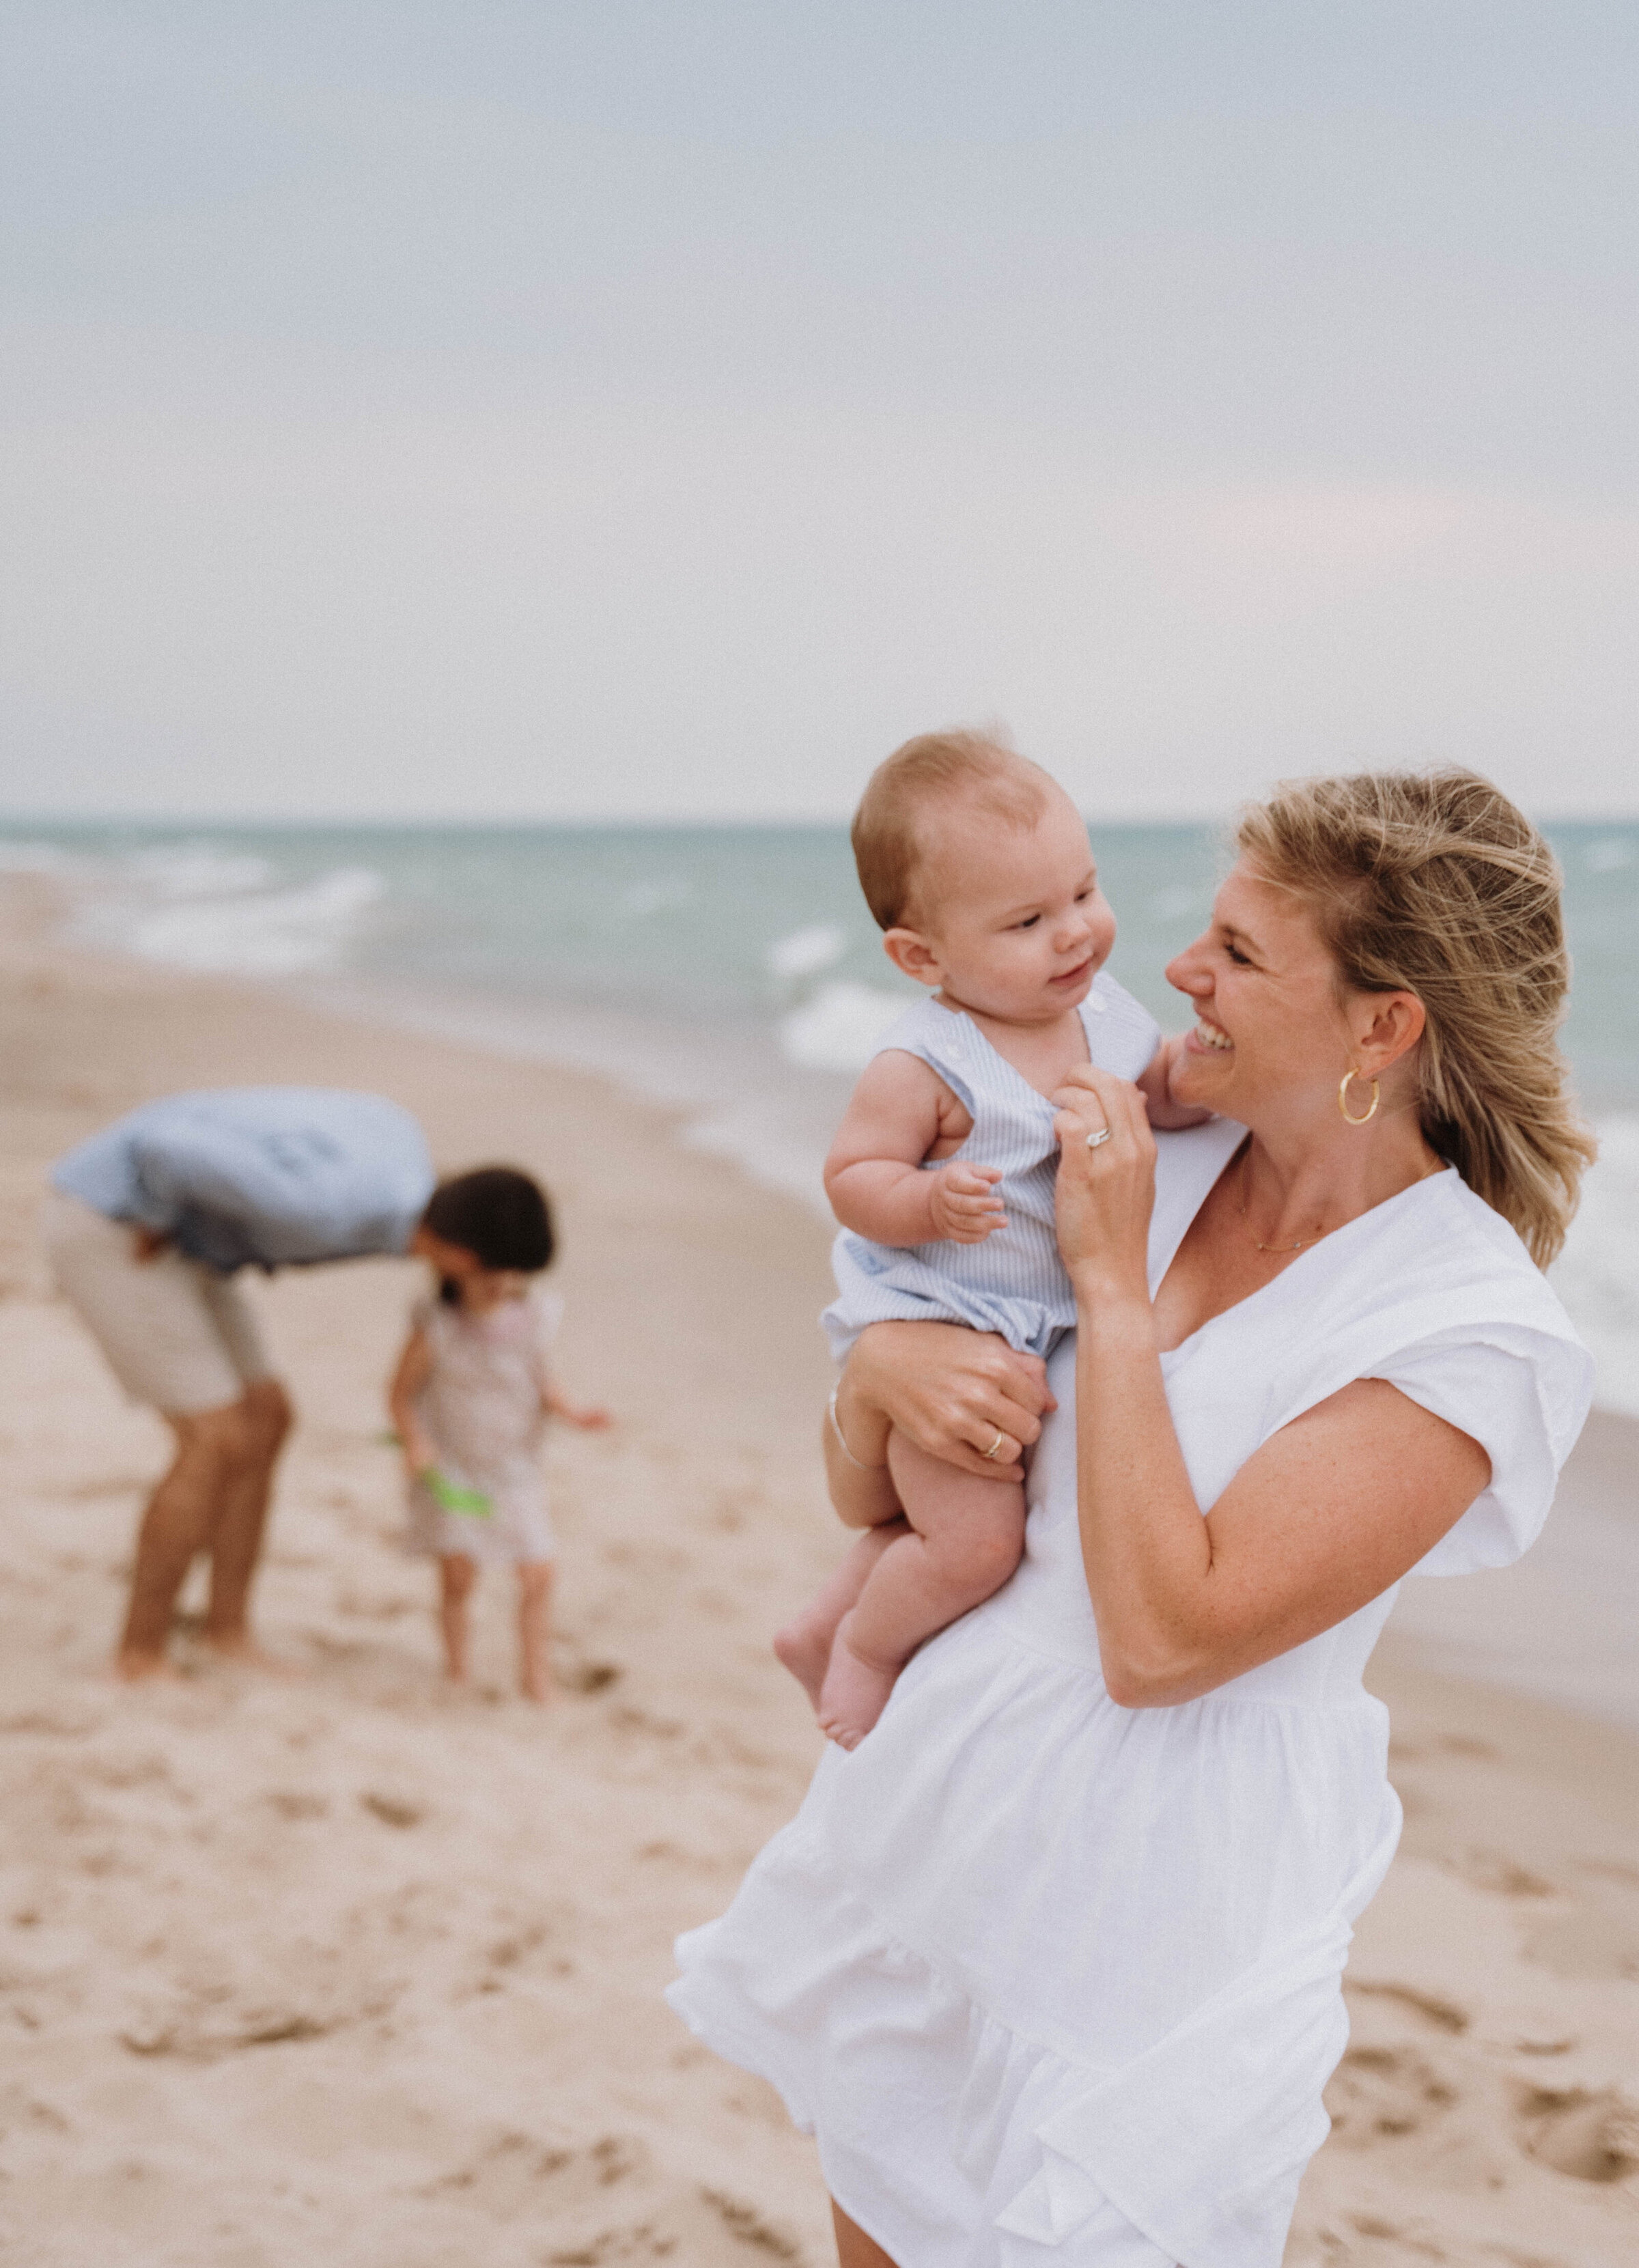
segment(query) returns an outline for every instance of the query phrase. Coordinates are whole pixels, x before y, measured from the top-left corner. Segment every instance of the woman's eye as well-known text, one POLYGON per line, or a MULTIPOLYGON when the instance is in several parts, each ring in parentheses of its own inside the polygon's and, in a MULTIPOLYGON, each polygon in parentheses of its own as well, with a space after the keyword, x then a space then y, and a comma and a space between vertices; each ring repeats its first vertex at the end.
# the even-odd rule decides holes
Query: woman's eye
POLYGON ((1225 952, 1228 958, 1238 966, 1250 966, 1249 959, 1232 942, 1226 942, 1225 952))

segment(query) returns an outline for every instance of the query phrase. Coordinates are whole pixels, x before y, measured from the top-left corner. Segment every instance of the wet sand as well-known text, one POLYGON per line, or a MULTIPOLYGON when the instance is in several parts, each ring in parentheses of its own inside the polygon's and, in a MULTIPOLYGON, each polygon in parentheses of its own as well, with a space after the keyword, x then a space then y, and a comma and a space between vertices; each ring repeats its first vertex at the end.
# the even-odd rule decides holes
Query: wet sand
MULTIPOLYGON (((823 1225, 718 1160, 678 1145, 667 1116, 592 1079, 324 1016, 268 994, 56 951, 46 893, 19 883, 0 902, 0 1442, 11 1485, 0 1543, 0 1783, 10 1830, 0 1862, 0 2257, 42 2268, 536 2267, 536 2264, 826 2262, 826 2215, 812 2152, 766 2088, 709 2058, 660 2003, 673 1934, 722 1907, 752 1852, 795 1808, 819 1745, 798 1693, 768 1654, 767 1636, 842 1548, 821 1498, 814 1439, 827 1366, 814 1317, 828 1286, 823 1225), (192 1655, 186 1684, 129 1693, 104 1682, 137 1507, 165 1448, 158 1422, 125 1404, 41 1272, 31 1225, 48 1160, 136 1101, 180 1086, 254 1080, 370 1085, 417 1110, 444 1164, 512 1158, 540 1172, 560 1201, 565 1384, 617 1410, 615 1433, 555 1439, 550 1462, 561 1535, 560 1700, 544 1714, 514 1697, 507 1588, 481 1594, 476 1689, 459 1698, 440 1689, 427 1570, 394 1552, 398 1483, 379 1395, 416 1276, 406 1263, 358 1263, 255 1288, 303 1420, 285 1464, 259 1608, 263 1635, 304 1673, 288 1683, 231 1675, 192 1655)), ((1331 2093, 1337 2130, 1305 2183, 1290 2262, 1612 2268, 1639 2252, 1639 1738, 1439 1671, 1455 1641, 1408 1622, 1384 1641, 1374 1679, 1394 1711, 1406 1844, 1358 1938, 1350 1975, 1355 2042, 1331 2093)), ((1572 1477, 1569 1526, 1620 1519, 1639 1428, 1601 1426, 1572 1477)))

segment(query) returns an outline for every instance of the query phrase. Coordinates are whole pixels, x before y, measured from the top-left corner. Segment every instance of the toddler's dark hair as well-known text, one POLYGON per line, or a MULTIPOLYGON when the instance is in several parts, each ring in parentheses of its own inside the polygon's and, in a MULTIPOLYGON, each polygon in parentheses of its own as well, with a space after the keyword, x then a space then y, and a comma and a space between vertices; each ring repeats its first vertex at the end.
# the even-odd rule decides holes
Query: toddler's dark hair
MULTIPOLYGON (((493 1166, 474 1169, 439 1182, 422 1215, 422 1226, 440 1239, 473 1253, 485 1268, 533 1273, 546 1270, 555 1255, 555 1237, 550 1206, 545 1192, 529 1174, 511 1167, 493 1166)), ((459 1288, 447 1283, 440 1288, 446 1301, 459 1299, 459 1288)))

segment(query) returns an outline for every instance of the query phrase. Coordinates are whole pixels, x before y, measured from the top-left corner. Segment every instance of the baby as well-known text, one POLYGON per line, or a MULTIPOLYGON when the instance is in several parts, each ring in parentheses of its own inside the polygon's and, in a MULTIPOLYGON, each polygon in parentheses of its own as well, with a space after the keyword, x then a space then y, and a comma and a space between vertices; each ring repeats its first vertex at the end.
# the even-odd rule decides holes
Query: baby
MULTIPOLYGON (((1156 1125, 1191 1124, 1204 1115, 1169 1101, 1172 1040, 1103 968, 1116 935, 1081 816, 1048 774, 990 737, 956 731, 913 739, 878 768, 858 807, 852 838, 862 887, 894 965, 930 990, 886 1035, 856 1088, 826 1163, 825 1182, 841 1229, 833 1255, 840 1296, 823 1319, 839 1359, 865 1325, 883 1320, 930 1319, 1000 1334, 1015 1350, 1046 1358, 1076 1312, 1055 1233, 1055 1092, 1076 1066, 1091 1062, 1138 1085, 1156 1125)), ((1025 1500, 1019 1483, 982 1478, 933 1457, 895 1429, 888 1440, 888 1469, 908 1528, 867 1532, 817 1598, 775 1640, 775 1653, 807 1688, 824 1732, 852 1749, 880 1716, 900 1668, 922 1643, 1003 1586, 1022 1557, 1025 1500)))
POLYGON ((551 1690, 548 1624, 555 1548, 540 1461, 544 1420, 550 1414, 585 1429, 607 1426, 607 1413, 569 1403, 548 1377, 546 1351, 558 1322, 558 1305, 534 1287, 554 1255, 554 1229, 545 1194, 530 1176, 509 1167, 477 1168, 438 1184, 426 1207, 409 1248, 430 1263, 438 1281, 438 1297, 417 1301, 389 1392, 389 1406, 404 1455, 410 1506, 407 1547, 439 1562, 439 1616, 448 1678, 464 1683, 467 1670, 468 1600, 481 1560, 511 1563, 517 1569, 522 1692, 544 1703, 551 1690))

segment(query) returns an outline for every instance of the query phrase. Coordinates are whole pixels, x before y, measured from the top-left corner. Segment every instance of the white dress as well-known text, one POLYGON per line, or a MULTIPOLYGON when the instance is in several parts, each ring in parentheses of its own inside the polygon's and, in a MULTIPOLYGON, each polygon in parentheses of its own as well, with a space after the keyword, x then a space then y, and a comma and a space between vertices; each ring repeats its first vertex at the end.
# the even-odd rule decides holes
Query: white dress
MULTIPOLYGON (((1322 1636, 1185 1705, 1126 1711, 1105 1692, 1076 1524, 1073 1340, 1049 1366, 1058 1402, 1030 1469, 1026 1557, 1007 1587, 929 1643, 903 1672, 881 1721, 855 1752, 827 1748, 798 1816, 763 1850, 724 1918, 680 1939, 673 2004, 708 2044, 776 2086, 798 2124, 816 2132, 826 2182, 844 2210, 906 2268, 1277 2268, 1301 2172, 1328 2129, 1320 2095, 1348 2036, 1340 1982, 1353 1926, 1391 1862, 1401 1815, 1386 1778, 1387 1714, 1360 1683, 1393 1591, 1322 1636)), ((1591 1399, 1591 1366, 1559 1304, 1509 1226, 1448 1171, 1418 1184, 1300 1255, 1279 1277, 1162 1358, 1170 1409, 1202 1510, 1273 1432, 1356 1377, 1381 1377, 1480 1440, 1492 1457, 1492 1484, 1422 1565, 1444 1574, 1507 1563, 1533 1540, 1591 1399)), ((1242 1133, 1224 1121, 1163 1138, 1149 1264, 1152 1292, 1242 1133)))
MULTIPOLYGON (((1045 1357, 1076 1318, 1075 1300, 1056 1243, 1055 1193, 1059 1155, 1055 1105, 1001 1055, 970 1016, 928 996, 888 1029, 875 1052, 906 1052, 926 1063, 958 1097, 973 1123, 955 1158, 1001 1169, 1006 1224, 976 1245, 945 1241, 904 1248, 886 1247, 844 1228, 835 1239, 832 1257, 840 1296, 821 1319, 839 1361, 868 1323, 890 1320, 948 1321, 1002 1336, 1015 1350, 1045 1357)), ((1106 972, 1099 971, 1079 1012, 1091 1063, 1127 1080, 1136 1080, 1152 1061, 1163 1037, 1156 1020, 1106 972)))
POLYGON ((541 1462, 545 1426, 541 1397, 548 1382, 547 1354, 562 1315, 561 1304, 553 1294, 533 1288, 526 1296, 474 1314, 438 1300, 420 1300, 412 1309, 411 1323, 424 1334, 431 1370, 417 1404, 418 1414, 437 1452, 439 1476, 473 1501, 464 1509, 440 1502, 424 1482, 409 1484, 405 1548, 419 1555, 465 1556, 486 1562, 539 1563, 556 1556, 541 1462))

